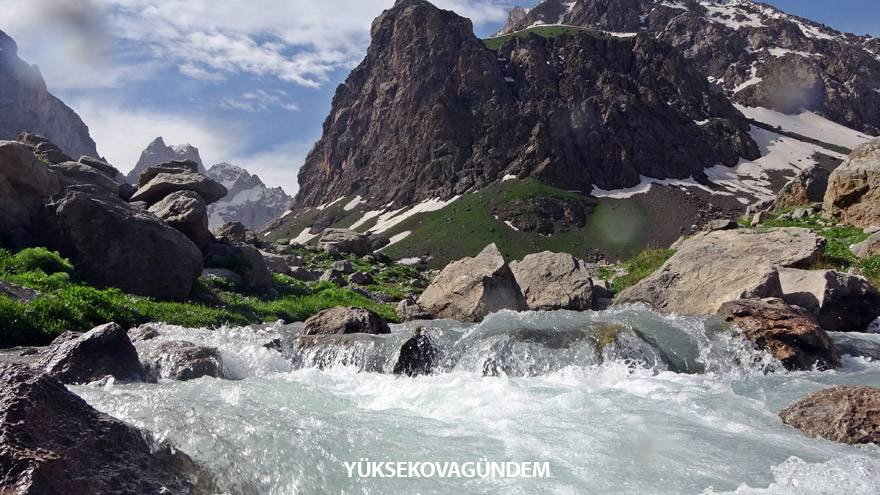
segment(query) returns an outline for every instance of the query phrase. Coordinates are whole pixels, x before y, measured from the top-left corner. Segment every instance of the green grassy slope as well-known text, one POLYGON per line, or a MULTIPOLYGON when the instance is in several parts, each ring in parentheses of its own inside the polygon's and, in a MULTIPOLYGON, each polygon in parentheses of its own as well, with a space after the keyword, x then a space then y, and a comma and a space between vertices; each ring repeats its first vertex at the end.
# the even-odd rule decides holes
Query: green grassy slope
POLYGON ((532 34, 546 38, 555 38, 565 34, 584 33, 588 33, 595 36, 607 36, 600 32, 581 27, 571 26, 537 26, 510 34, 484 39, 483 41, 488 48, 497 51, 506 43, 516 38, 524 38, 532 34))
POLYGON ((600 201, 584 227, 548 236, 543 236, 533 232, 516 231, 493 216, 494 209, 518 199, 546 196, 565 198, 583 198, 580 194, 545 185, 533 179, 503 181, 476 193, 465 195, 441 210, 424 215, 417 215, 403 222, 387 232, 388 236, 411 230, 411 235, 382 251, 393 258, 423 255, 433 256, 430 266, 441 267, 450 261, 474 255, 487 245, 494 242, 509 259, 518 259, 530 253, 546 250, 569 253, 583 257, 588 249, 597 249, 614 257, 629 257, 641 251, 644 246, 637 232, 643 228, 644 217, 628 210, 626 206, 600 201))

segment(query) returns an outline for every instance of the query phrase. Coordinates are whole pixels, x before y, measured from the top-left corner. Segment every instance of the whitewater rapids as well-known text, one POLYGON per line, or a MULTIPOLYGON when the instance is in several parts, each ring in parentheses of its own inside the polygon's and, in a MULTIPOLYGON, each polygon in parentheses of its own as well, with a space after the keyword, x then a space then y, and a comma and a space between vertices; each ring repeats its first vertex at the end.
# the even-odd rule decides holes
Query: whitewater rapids
POLYGON ((880 493, 880 447, 855 447, 807 437, 782 423, 777 412, 809 393, 836 384, 880 385, 880 362, 845 355, 840 371, 786 372, 768 356, 758 352, 710 319, 661 316, 637 306, 600 312, 497 313, 478 326, 448 321, 419 323, 441 346, 440 368, 429 376, 407 377, 365 370, 363 363, 387 352, 385 344, 411 331, 416 323, 392 326, 394 334, 384 339, 368 339, 355 352, 367 361, 346 357, 338 363, 316 363, 306 355, 291 360, 263 345, 297 326, 273 325, 212 330, 159 326, 163 339, 186 340, 219 348, 229 373, 240 380, 204 378, 187 382, 70 387, 96 408, 154 433, 159 439, 170 441, 207 467, 225 493, 244 494, 402 493, 513 494, 697 494, 710 493, 766 494, 845 493, 849 495, 880 493), (550 463, 550 478, 349 478, 344 464, 366 458, 372 461, 529 461, 550 463))

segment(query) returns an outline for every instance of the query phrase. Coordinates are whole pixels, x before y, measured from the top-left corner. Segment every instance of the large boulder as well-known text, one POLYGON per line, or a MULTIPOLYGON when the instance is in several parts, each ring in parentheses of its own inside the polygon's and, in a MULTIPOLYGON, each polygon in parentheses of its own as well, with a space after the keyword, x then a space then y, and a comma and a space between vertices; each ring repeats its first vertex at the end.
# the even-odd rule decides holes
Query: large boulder
POLYGON ((205 260, 208 267, 215 268, 223 268, 232 270, 240 275, 245 288, 256 291, 264 291, 274 288, 274 281, 273 276, 259 250, 250 245, 242 244, 233 245, 217 242, 211 242, 205 249, 205 260))
POLYGON ((136 183, 138 187, 142 187, 148 183, 160 173, 174 174, 183 173, 201 173, 198 163, 192 160, 173 160, 147 167, 138 177, 136 183))
POLYGON ((143 201, 151 205, 156 203, 173 192, 189 190, 199 194, 206 204, 211 204, 221 199, 227 194, 227 190, 223 185, 204 175, 186 171, 176 173, 160 172, 136 190, 129 200, 134 201, 143 201))
POLYGON ((150 435, 96 410, 54 378, 24 365, 0 364, 0 467, 0 489, 3 493, 27 495, 58 494, 163 493, 195 494, 212 493, 214 489, 209 476, 187 455, 169 446, 149 440, 150 435))
POLYGON ((119 194, 119 183, 94 167, 77 162, 71 161, 50 165, 49 168, 54 171, 57 172, 63 186, 80 184, 85 185, 93 185, 105 190, 115 195, 119 194))
POLYGON ((810 370, 816 367, 823 369, 833 369, 839 365, 839 355, 830 337, 818 324, 815 318, 803 309, 790 306, 779 298, 741 300, 724 303, 720 308, 718 314, 722 319, 735 325, 743 331, 744 336, 759 348, 767 350, 789 370, 810 370))
POLYGON ((340 253, 364 256, 373 252, 370 235, 347 229, 325 229, 318 243, 320 249, 332 254, 340 253))
POLYGON ((185 235, 169 226, 153 215, 128 204, 116 196, 92 186, 69 186, 62 196, 55 198, 50 206, 54 210, 53 247, 72 260, 78 272, 94 284, 117 287, 129 293, 165 299, 184 299, 190 294, 193 284, 203 269, 202 253, 185 235))
POLYGON ((358 308, 336 307, 321 311, 305 321, 301 335, 335 335, 359 333, 374 334, 374 335, 390 333, 390 328, 383 318, 374 312, 366 309, 358 308))
POLYGON ((880 255, 880 232, 875 232, 868 237, 865 241, 855 244, 851 247, 851 251, 858 257, 863 259, 874 256, 880 255))
POLYGON ((724 302, 754 298, 783 297, 777 267, 808 267, 824 253, 825 240, 805 229, 795 228, 783 228, 769 231, 746 229, 700 233, 682 242, 676 252, 661 268, 618 296, 615 304, 645 302, 662 312, 690 315, 714 315, 724 302))
POLYGON ((864 228, 880 224, 880 139, 874 139, 855 148, 846 160, 831 174, 824 200, 824 212, 837 220, 853 225, 864 228))
POLYGON ((256 244, 257 240, 256 234, 240 222, 229 222, 215 230, 214 234, 218 241, 233 244, 256 244))
POLYGON ((510 268, 495 244, 491 244, 474 258, 464 258, 446 266, 419 297, 418 302, 426 311, 436 317, 454 319, 462 321, 478 322, 491 313, 506 309, 517 311, 528 310, 528 305, 510 268))
POLYGON ((830 172, 825 168, 819 165, 803 170, 787 183, 783 187, 778 194, 773 204, 772 208, 776 210, 819 203, 823 202, 825 193, 827 189, 830 172))
POLYGON ((148 210, 163 220, 169 225, 186 235, 199 248, 205 247, 213 238, 208 228, 209 223, 207 206, 201 196, 193 191, 186 190, 172 193, 153 205, 148 210))
POLYGON ((121 173, 113 166, 101 159, 89 156, 81 156, 78 161, 80 163, 98 170, 105 174, 108 177, 118 182, 122 179, 121 173))
POLYGON ((153 380, 161 379, 185 381, 204 377, 224 378, 224 366, 219 350, 213 347, 202 346, 186 341, 166 341, 156 345, 148 344, 139 344, 138 349, 142 365, 153 380))
POLYGON ((50 141, 46 137, 28 132, 22 132, 18 137, 18 141, 28 147, 36 157, 43 161, 50 164, 55 164, 73 160, 61 148, 50 141))
POLYGON ((865 278, 831 270, 814 270, 780 269, 780 278, 784 299, 787 303, 803 307, 816 316, 821 327, 830 331, 864 331, 880 314, 880 294, 865 278))
POLYGON ((144 381, 145 374, 139 360, 137 352, 130 340, 125 329, 114 323, 107 323, 80 335, 71 332, 67 332, 58 337, 42 354, 34 365, 64 383, 87 383, 111 376, 120 381, 144 381))
POLYGON ((880 444, 880 388, 864 386, 839 386, 819 391, 803 398, 780 412, 780 416, 784 423, 799 429, 806 435, 849 444, 880 444))
POLYGON ((12 141, 0 141, 0 244, 16 247, 24 247, 32 243, 37 229, 34 224, 35 218, 40 212, 46 200, 60 191, 60 183, 57 175, 35 157, 25 145, 12 141))
POLYGON ((511 269, 530 310, 551 310, 564 309, 580 311, 595 309, 596 300, 609 296, 603 287, 594 285, 591 274, 585 266, 584 262, 567 253, 555 253, 546 251, 528 255, 521 261, 515 261, 510 264, 511 269))

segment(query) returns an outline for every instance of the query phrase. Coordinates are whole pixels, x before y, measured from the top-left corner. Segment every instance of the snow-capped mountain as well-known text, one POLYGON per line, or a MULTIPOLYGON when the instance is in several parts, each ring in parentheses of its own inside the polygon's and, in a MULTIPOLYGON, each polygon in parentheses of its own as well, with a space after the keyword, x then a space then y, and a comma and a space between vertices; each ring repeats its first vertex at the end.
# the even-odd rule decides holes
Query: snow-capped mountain
POLYGON ((787 113, 804 110, 813 111, 835 122, 872 135, 880 135, 880 39, 843 33, 822 24, 789 14, 766 4, 744 0, 545 0, 529 10, 515 8, 499 34, 504 35, 542 25, 567 25, 595 29, 617 36, 630 35, 646 32, 671 45, 693 60, 711 82, 721 88, 735 102, 751 107, 764 107, 787 113))
POLYGON ((252 229, 256 229, 268 222, 278 217, 288 209, 292 199, 280 187, 270 188, 265 185, 257 175, 251 174, 242 168, 228 163, 220 163, 210 167, 207 172, 208 176, 224 185, 228 190, 228 194, 221 200, 209 206, 209 227, 213 229, 229 222, 239 222, 252 229))
POLYGON ((148 167, 174 160, 190 160, 196 162, 200 173, 206 173, 198 149, 190 144, 166 145, 161 136, 153 140, 142 153, 139 160, 133 169, 126 175, 126 181, 130 183, 137 183, 138 178, 144 170, 148 167))

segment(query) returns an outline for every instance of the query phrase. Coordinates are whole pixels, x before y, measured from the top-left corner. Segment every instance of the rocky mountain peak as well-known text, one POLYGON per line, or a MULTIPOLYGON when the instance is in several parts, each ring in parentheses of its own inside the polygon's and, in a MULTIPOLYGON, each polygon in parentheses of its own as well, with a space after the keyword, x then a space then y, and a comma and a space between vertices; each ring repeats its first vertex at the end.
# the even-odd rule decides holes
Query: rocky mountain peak
POLYGON ((788 113, 813 111, 833 121, 872 135, 880 134, 880 52, 876 38, 842 33, 822 24, 788 14, 771 6, 749 0, 545 0, 521 16, 519 10, 502 29, 501 34, 508 34, 542 25, 565 25, 596 29, 616 34, 645 32, 670 44, 695 62, 703 74, 737 103, 753 107, 765 107, 788 113))
POLYGON ((266 223, 278 217, 287 210, 292 200, 280 187, 272 188, 267 187, 258 176, 232 164, 223 162, 214 165, 207 170, 207 175, 227 188, 228 192, 226 197, 208 207, 210 228, 215 228, 230 222, 239 222, 251 229, 257 229, 266 223))
POLYGON ((0 96, 0 140, 14 140, 22 132, 27 131, 47 137, 70 156, 77 157, 82 155, 99 156, 94 142, 90 136, 88 128, 74 111, 50 93, 38 68, 25 62, 18 57, 18 48, 16 42, 4 32, 0 30, 0 96))
POLYGON ((747 122, 690 62, 668 44, 648 36, 616 37, 578 30, 552 40, 536 36, 512 39, 496 51, 474 36, 469 20, 420 0, 405 0, 386 11, 373 23, 372 42, 366 57, 337 90, 323 134, 300 171, 296 209, 322 205, 348 195, 360 195, 370 206, 407 205, 434 198, 446 199, 499 181, 506 176, 530 177, 587 194, 595 187, 610 189, 637 185, 641 176, 683 178, 700 175, 706 166, 737 163, 740 156, 756 158, 757 150, 749 135, 747 122))
POLYGON ((130 183, 137 183, 138 178, 148 167, 172 161, 180 161, 191 160, 197 164, 199 173, 205 174, 205 169, 200 156, 198 149, 190 144, 183 144, 171 146, 166 145, 164 140, 161 136, 154 139, 144 150, 134 168, 130 171, 126 177, 126 181, 130 183))

